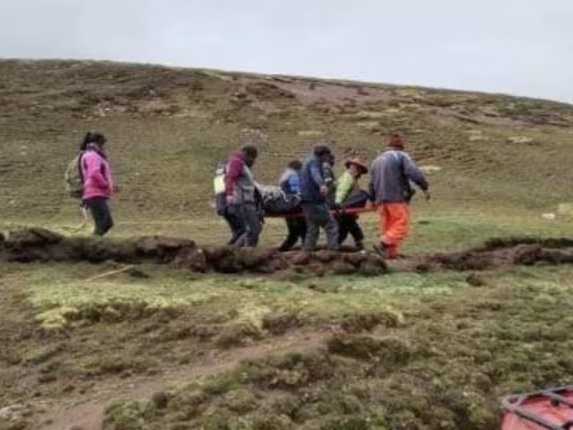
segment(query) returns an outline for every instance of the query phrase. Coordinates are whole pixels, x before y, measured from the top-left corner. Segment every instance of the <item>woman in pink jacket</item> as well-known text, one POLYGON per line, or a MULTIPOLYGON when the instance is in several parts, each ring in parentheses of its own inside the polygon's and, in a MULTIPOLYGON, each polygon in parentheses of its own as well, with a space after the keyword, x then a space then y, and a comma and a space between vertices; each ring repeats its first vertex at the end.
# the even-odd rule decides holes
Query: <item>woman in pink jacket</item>
POLYGON ((105 135, 95 132, 86 136, 86 142, 85 151, 81 157, 81 172, 83 184, 83 190, 82 199, 85 205, 90 211, 94 220, 95 226, 94 235, 101 236, 105 235, 113 226, 113 221, 108 201, 111 196, 114 189, 111 168, 104 151, 106 140, 105 135))

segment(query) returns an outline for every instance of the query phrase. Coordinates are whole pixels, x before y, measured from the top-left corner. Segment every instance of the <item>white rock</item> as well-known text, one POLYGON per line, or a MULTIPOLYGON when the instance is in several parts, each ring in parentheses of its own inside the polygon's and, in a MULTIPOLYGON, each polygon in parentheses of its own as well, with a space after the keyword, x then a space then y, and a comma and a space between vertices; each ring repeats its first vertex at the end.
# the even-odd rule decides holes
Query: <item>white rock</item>
POLYGON ((513 137, 508 137, 507 140, 512 143, 519 144, 526 144, 531 143, 535 140, 534 139, 529 137, 523 136, 511 136, 513 137))
POLYGON ((557 217, 555 213, 544 213, 546 214, 542 214, 542 218, 546 220, 555 220, 557 217))

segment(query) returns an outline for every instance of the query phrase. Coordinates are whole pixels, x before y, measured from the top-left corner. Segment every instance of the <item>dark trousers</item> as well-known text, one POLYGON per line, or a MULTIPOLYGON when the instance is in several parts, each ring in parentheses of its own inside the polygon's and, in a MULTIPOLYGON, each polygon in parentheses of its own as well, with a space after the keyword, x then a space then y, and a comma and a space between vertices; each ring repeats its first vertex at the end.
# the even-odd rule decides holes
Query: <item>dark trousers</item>
POLYGON ((299 215, 292 216, 285 218, 286 223, 287 227, 288 233, 287 237, 282 244, 279 249, 281 252, 290 250, 299 240, 304 243, 307 228, 305 220, 303 216, 299 214, 299 215))
POLYGON ((85 205, 89 210, 92 215, 95 224, 94 235, 99 236, 103 236, 112 228, 114 224, 108 202, 108 199, 104 197, 92 197, 84 200, 85 205))
POLYGON ((320 232, 320 228, 323 228, 326 234, 327 244, 329 250, 338 250, 338 224, 330 213, 327 204, 313 204, 303 203, 302 207, 307 227, 307 230, 303 247, 305 251, 313 251, 316 247, 320 232))
POLYGON ((236 240, 235 245, 238 246, 257 247, 262 230, 262 224, 260 214, 255 203, 245 203, 241 204, 235 205, 229 207, 229 211, 237 217, 240 227, 244 233, 236 240))
POLYGON ((358 222, 358 216, 351 214, 344 214, 337 216, 338 228, 339 230, 338 243, 341 244, 345 241, 349 234, 351 235, 353 239, 356 246, 357 247, 362 249, 363 247, 364 234, 358 222))
POLYGON ((231 231, 231 238, 228 243, 228 245, 233 245, 244 235, 245 231, 242 224, 240 220, 235 213, 231 213, 226 209, 222 215, 229 227, 231 231))

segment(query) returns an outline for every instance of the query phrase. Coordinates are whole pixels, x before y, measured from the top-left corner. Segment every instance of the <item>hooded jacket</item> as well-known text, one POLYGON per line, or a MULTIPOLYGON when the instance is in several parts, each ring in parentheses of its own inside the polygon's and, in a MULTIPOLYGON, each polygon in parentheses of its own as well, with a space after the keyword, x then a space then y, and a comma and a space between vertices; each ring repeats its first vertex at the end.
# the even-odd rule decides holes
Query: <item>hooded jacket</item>
POLYGON ((225 180, 225 191, 226 195, 234 195, 236 204, 256 203, 256 188, 254 179, 251 170, 247 165, 243 156, 240 152, 238 152, 231 155, 227 162, 225 180))
POLYGON ((428 190, 429 185, 424 175, 408 153, 400 149, 393 148, 389 148, 377 157, 372 164, 370 171, 371 178, 370 187, 370 192, 376 204, 389 203, 408 203, 410 199, 412 192, 410 185, 410 180, 424 191, 428 190))
POLYGON ((311 154, 305 161, 301 173, 301 202, 311 204, 326 204, 326 197, 320 193, 320 187, 327 185, 325 175, 324 168, 321 162, 317 156, 311 154))
POLYGON ((291 168, 287 168, 279 180, 279 185, 282 191, 286 194, 294 194, 299 195, 301 192, 301 177, 300 173, 295 170, 291 168))
POLYGON ((110 165, 103 153, 91 144, 81 156, 81 168, 83 180, 83 187, 82 198, 87 199, 97 197, 111 198, 113 189, 113 177, 110 165))

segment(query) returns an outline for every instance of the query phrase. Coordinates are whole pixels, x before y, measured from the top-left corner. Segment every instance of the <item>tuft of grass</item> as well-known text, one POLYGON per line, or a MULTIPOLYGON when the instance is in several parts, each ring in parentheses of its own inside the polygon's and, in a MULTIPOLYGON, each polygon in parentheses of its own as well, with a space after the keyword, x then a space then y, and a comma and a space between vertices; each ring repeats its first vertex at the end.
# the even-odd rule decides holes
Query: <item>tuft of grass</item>
MULTIPOLYGON (((391 309, 399 303, 391 299, 394 294, 400 297, 443 294, 447 294, 453 289, 462 288, 466 285, 461 274, 445 274, 426 277, 414 274, 402 274, 373 278, 332 277, 307 281, 303 284, 267 279, 246 280, 224 277, 182 279, 180 272, 169 276, 166 272, 160 277, 152 275, 149 279, 135 281, 131 278, 101 280, 83 283, 73 279, 78 274, 73 271, 63 275, 61 265, 45 266, 42 272, 31 273, 20 281, 28 285, 26 289, 29 303, 37 310, 36 320, 46 329, 61 329, 71 321, 78 320, 119 322, 143 318, 157 313, 215 306, 222 312, 230 312, 230 324, 252 333, 261 332, 265 316, 284 312, 295 315, 304 320, 322 320, 350 313, 399 312, 391 309), (371 297, 380 297, 379 302, 371 297)), ((161 269, 148 268, 147 272, 161 269)))

